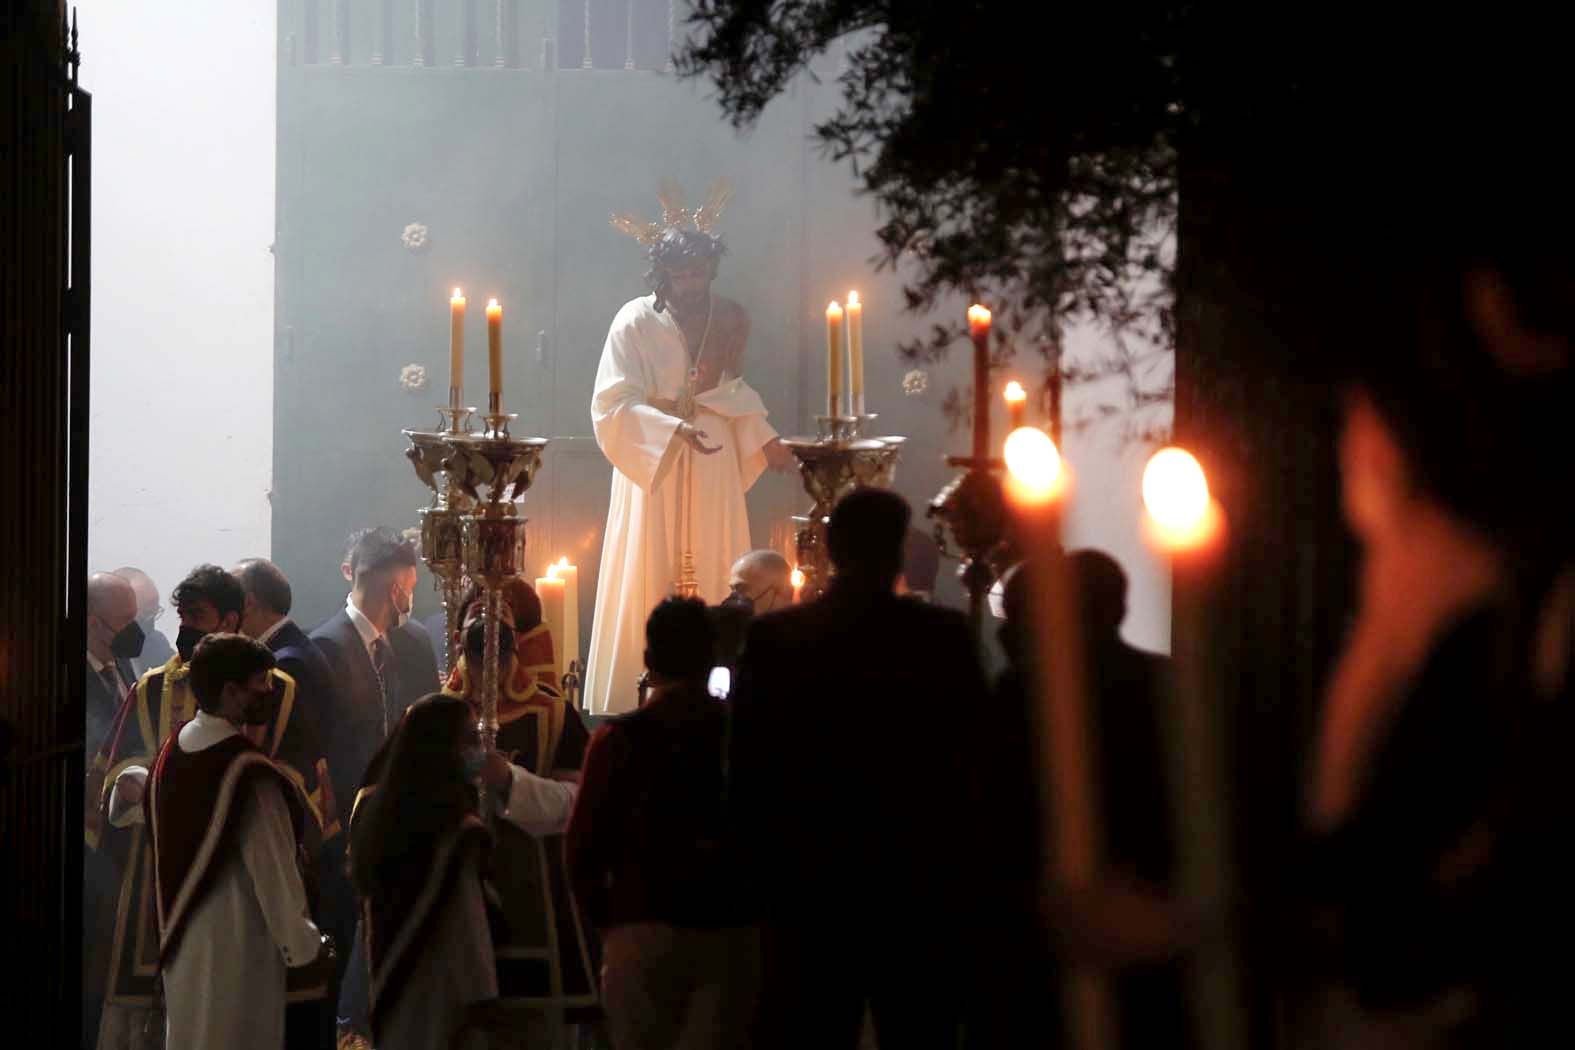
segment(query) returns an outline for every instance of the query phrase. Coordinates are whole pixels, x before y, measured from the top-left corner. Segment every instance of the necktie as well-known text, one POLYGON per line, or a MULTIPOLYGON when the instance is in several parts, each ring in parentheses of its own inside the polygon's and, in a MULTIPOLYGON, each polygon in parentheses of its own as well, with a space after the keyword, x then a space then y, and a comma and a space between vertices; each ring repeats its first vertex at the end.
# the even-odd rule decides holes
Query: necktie
POLYGON ((378 678, 380 688, 383 725, 383 736, 386 740, 390 727, 390 711, 398 695, 398 685, 397 672, 391 646, 386 636, 381 636, 374 641, 371 649, 373 665, 378 678))
POLYGON ((109 688, 110 694, 119 701, 124 699, 125 687, 115 667, 111 665, 105 667, 100 671, 101 677, 109 688))

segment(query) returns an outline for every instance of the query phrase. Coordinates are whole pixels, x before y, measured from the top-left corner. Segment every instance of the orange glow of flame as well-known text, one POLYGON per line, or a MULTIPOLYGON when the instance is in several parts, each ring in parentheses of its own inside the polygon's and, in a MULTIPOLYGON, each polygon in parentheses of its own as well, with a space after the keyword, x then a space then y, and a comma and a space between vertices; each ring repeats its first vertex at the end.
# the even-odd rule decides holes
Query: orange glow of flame
POLYGON ((563 573, 571 567, 567 557, 563 556, 555 563, 549 564, 546 571, 547 578, 552 579, 560 578, 563 573))
POLYGON ((967 314, 970 332, 977 335, 981 330, 986 330, 990 327, 992 316, 990 310, 979 304, 975 304, 969 307, 967 314))
POLYGON ((828 318, 840 319, 843 313, 843 309, 839 303, 834 300, 829 303, 826 313, 828 318))
POLYGON ((1159 546, 1173 550, 1182 550, 1198 546, 1211 538, 1217 527, 1218 511, 1211 498, 1206 477, 1200 464, 1189 452, 1177 447, 1167 447, 1155 453, 1145 468, 1141 485, 1143 502, 1147 512, 1152 538, 1159 546))
POLYGON ((860 305, 860 300, 857 291, 850 291, 847 300, 847 306, 850 308, 860 305))
POLYGON ((452 298, 456 301, 463 301, 464 297, 461 288, 455 286, 452 298))
POLYGON ((502 312, 502 308, 496 298, 489 299, 486 307, 486 311, 489 317, 494 315, 501 316, 502 312))
POLYGON ((1004 397, 1007 402, 1015 404, 1026 401, 1027 397, 1026 391, 1019 381, 1013 380, 1008 382, 1004 390, 1004 397))
POLYGON ((1014 501, 1029 505, 1045 504, 1059 498, 1065 487, 1065 473, 1059 452, 1050 436, 1037 427, 1018 427, 1008 435, 1004 447, 1004 456, 1008 473, 1007 493, 1014 501))
POLYGON ((802 570, 795 566, 791 572, 790 578, 791 584, 794 589, 798 589, 802 587, 807 580, 802 570))

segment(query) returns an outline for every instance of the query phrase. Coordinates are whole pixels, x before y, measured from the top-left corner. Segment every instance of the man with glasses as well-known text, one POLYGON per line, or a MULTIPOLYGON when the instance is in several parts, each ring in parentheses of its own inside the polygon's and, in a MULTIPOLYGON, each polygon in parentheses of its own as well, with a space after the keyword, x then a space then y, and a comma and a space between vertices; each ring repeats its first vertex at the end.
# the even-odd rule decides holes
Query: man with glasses
POLYGON ((136 619, 142 630, 145 640, 141 655, 132 661, 137 677, 162 666, 176 653, 168 638, 155 626, 166 611, 160 600, 160 592, 157 585, 147 573, 136 567, 124 566, 113 571, 113 575, 123 578, 130 584, 135 594, 137 608, 136 619))
POLYGON ((709 612, 716 638, 716 666, 726 668, 731 681, 750 621, 755 617, 792 604, 791 566, 785 558, 774 550, 762 549, 747 552, 735 561, 729 573, 729 596, 709 612))

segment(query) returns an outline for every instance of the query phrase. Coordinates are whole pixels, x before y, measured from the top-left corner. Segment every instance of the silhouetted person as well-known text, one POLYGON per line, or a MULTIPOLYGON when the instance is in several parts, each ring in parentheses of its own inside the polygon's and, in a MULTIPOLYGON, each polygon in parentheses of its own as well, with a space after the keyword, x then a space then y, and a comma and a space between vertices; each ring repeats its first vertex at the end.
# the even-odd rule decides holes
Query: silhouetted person
POLYGON ((827 543, 837 574, 820 600, 760 617, 751 625, 732 702, 734 725, 730 755, 732 815, 746 849, 748 877, 763 927, 762 1005, 758 1036, 762 1046, 843 1048, 856 1045, 867 1003, 883 1050, 956 1045, 960 988, 972 963, 957 949, 974 903, 969 884, 978 812, 969 789, 974 768, 990 759, 985 742, 985 686, 963 615, 894 594, 911 513, 903 499, 887 491, 860 490, 843 499, 831 516, 827 543))
POLYGON ((1083 960, 1108 967, 1122 1048, 1192 1046, 1194 1025, 1187 1008, 1183 969, 1177 956, 1181 916, 1169 907, 1178 870, 1167 752, 1163 743, 1172 688, 1169 659, 1128 645, 1119 634, 1127 612, 1127 577, 1116 561, 1099 550, 1068 553, 1068 577, 1075 585, 1084 647, 1099 843, 1101 886, 1096 893, 1070 896, 1051 887, 1052 855, 1044 806, 1044 771, 1036 739, 1034 664, 1042 655, 1029 631, 1028 606, 1036 575, 1029 565, 1007 578, 1000 640, 1009 664, 998 681, 993 711, 997 716, 998 759, 990 769, 991 873, 1000 883, 990 896, 985 952, 1004 956, 1005 984, 986 974, 983 1013, 973 1020, 979 1042, 987 1046, 1031 1027, 1037 1039, 1064 1038, 1059 998, 1043 1004, 1032 998, 1034 988, 1058 988, 1066 953, 1120 942, 1119 955, 1100 947, 1100 957, 1083 960))
POLYGON ((676 1046, 725 1050, 745 1045, 758 964, 758 937, 740 900, 744 889, 724 808, 724 743, 728 718, 724 704, 707 693, 707 676, 712 666, 713 640, 705 606, 695 599, 669 598, 656 607, 647 622, 645 659, 650 687, 646 704, 601 726, 592 739, 566 841, 569 871, 579 908, 603 941, 602 996, 616 1050, 650 1050, 676 1046))
POLYGON ((1344 512, 1362 547, 1358 612, 1326 695, 1306 809, 1322 863, 1304 868, 1326 911, 1318 925, 1338 931, 1334 978, 1345 993, 1348 1044, 1510 1048, 1547 1045, 1546 1032, 1567 1028, 1568 964, 1537 948, 1567 944, 1575 923, 1563 850, 1570 818, 1571 665, 1575 599, 1575 512, 1566 478, 1575 335, 1570 290, 1575 284, 1568 210, 1555 205, 1563 186, 1522 186, 1522 175, 1536 165, 1514 165, 1495 186, 1498 156, 1485 150, 1466 193, 1447 204, 1453 215, 1445 242, 1423 239, 1405 253, 1370 253, 1363 314, 1384 322, 1351 356, 1340 454, 1344 512))

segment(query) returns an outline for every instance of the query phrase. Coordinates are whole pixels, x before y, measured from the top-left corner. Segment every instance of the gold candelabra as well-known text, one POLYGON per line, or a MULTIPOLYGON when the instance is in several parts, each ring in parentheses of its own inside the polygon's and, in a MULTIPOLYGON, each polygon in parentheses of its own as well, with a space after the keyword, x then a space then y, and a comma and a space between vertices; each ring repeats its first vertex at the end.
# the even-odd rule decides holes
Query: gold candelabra
POLYGON ((825 538, 826 528, 832 510, 845 495, 860 487, 889 488, 894 480, 896 467, 905 437, 863 437, 863 432, 878 417, 873 414, 851 416, 818 416, 818 437, 793 437, 782 441, 799 461, 801 481, 814 504, 805 514, 794 516, 798 568, 805 576, 799 599, 812 600, 825 592, 833 573, 825 538))

